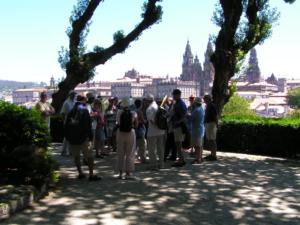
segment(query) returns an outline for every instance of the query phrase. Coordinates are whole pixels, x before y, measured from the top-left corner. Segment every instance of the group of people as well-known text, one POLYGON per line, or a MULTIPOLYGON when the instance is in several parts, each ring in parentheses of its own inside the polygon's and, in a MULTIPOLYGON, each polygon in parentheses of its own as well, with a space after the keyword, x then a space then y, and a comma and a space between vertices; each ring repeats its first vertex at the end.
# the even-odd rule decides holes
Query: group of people
POLYGON ((100 97, 96 97, 89 93, 86 96, 78 95, 73 91, 70 92, 68 98, 64 103, 61 110, 64 120, 64 139, 62 149, 62 155, 72 155, 79 174, 77 178, 81 179, 86 177, 81 168, 81 154, 83 154, 83 162, 87 164, 89 169, 89 180, 92 181, 102 179, 93 173, 94 169, 94 154, 96 158, 103 158, 112 151, 117 152, 117 160, 116 167, 119 179, 136 179, 131 173, 134 171, 135 161, 138 160, 142 163, 146 163, 149 169, 154 170, 164 169, 166 160, 175 161, 171 166, 178 167, 183 167, 186 163, 184 151, 191 148, 190 154, 194 157, 192 164, 198 164, 202 163, 204 159, 202 154, 203 150, 204 136, 205 136, 207 149, 212 153, 204 158, 211 161, 217 160, 216 152, 217 148, 216 141, 216 136, 218 120, 218 115, 216 107, 213 103, 210 95, 205 95, 203 99, 191 96, 189 99, 189 106, 187 106, 181 97, 181 92, 178 88, 172 91, 172 97, 166 97, 157 101, 151 93, 140 99, 124 98, 120 100, 114 97, 110 98, 107 107, 100 97))

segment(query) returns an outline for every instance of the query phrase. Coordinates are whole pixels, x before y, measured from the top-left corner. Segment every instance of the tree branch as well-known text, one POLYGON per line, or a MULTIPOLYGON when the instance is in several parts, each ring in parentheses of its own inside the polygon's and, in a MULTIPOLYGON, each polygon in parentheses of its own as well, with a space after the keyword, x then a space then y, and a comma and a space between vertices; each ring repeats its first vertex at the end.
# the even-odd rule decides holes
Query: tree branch
POLYGON ((94 12, 100 3, 104 1, 102 0, 90 0, 90 1, 86 9, 82 15, 79 18, 72 22, 72 30, 69 37, 70 37, 69 47, 70 53, 70 58, 72 58, 74 56, 78 56, 78 47, 80 44, 81 37, 80 36, 83 31, 88 23, 88 22, 92 17, 94 13, 94 12))
POLYGON ((93 68, 101 64, 103 64, 109 59, 116 54, 120 53, 126 50, 130 43, 138 38, 144 30, 148 28, 152 25, 160 20, 162 12, 160 7, 156 5, 156 3, 162 1, 160 0, 148 0, 145 11, 142 15, 143 16, 143 20, 128 34, 124 37, 117 40, 114 44, 107 48, 99 52, 92 52, 86 53, 83 57, 83 61, 87 63, 90 68, 93 68))

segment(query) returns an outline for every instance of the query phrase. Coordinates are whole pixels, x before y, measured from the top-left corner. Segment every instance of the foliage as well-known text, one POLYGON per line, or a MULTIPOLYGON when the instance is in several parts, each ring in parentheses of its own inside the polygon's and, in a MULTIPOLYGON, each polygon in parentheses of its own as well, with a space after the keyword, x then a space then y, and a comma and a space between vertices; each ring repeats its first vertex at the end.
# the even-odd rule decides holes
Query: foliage
POLYGON ((158 4, 163 0, 149 0, 145 1, 142 7, 142 13, 141 15, 142 19, 131 31, 126 34, 121 29, 113 34, 113 44, 110 46, 105 48, 96 46, 91 50, 88 51, 85 42, 89 29, 93 15, 95 11, 103 0, 77 0, 77 4, 73 10, 70 19, 70 26, 67 30, 67 34, 69 38, 69 47, 67 48, 62 47, 59 53, 58 60, 61 66, 66 72, 67 75, 65 79, 58 84, 58 91, 52 95, 53 99, 52 104, 58 113, 67 96, 68 92, 76 87, 79 83, 83 83, 89 80, 93 79, 97 66, 105 63, 115 55, 124 52, 129 47, 131 42, 137 40, 144 30, 148 29, 154 24, 160 22, 162 15, 162 7, 158 4))
MULTIPOLYGON (((272 34, 272 28, 278 20, 279 14, 276 9, 269 6, 269 0, 233 0, 229 1, 218 1, 212 19, 215 24, 221 28, 215 40, 215 50, 211 57, 211 62, 213 63, 215 70, 215 77, 212 90, 213 100, 217 107, 219 112, 221 113, 225 104, 229 99, 228 85, 232 77, 241 69, 242 61, 248 52, 258 44, 262 44, 272 34)), ((287 2, 292 3, 293 1, 284 0, 287 2)))
POLYGON ((300 87, 298 88, 296 88, 289 91, 288 93, 287 100, 288 98, 288 103, 291 107, 296 109, 300 109, 300 87))
POLYGON ((300 148, 299 150, 300 140, 299 136, 300 130, 300 118, 296 119, 288 118, 279 119, 245 116, 227 116, 222 118, 222 121, 218 131, 218 148, 224 151, 229 151, 263 155, 282 157, 292 157, 290 158, 300 157, 300 148))
POLYGON ((31 182, 34 180, 39 180, 50 174, 54 170, 53 166, 54 164, 47 149, 50 140, 49 131, 46 123, 41 117, 40 113, 34 110, 27 109, 24 107, 0 101, 0 172, 1 176, 11 176, 14 180, 26 182, 31 182))
POLYGON ((48 146, 50 140, 48 128, 44 120, 41 118, 40 113, 34 110, 29 110, 24 107, 0 101, 0 106, 0 147, 1 153, 8 153, 18 146, 25 145, 34 145, 45 148, 48 146))
POLYGON ((250 116, 255 117, 256 115, 254 111, 250 109, 250 102, 245 99, 235 94, 234 94, 226 104, 224 107, 222 114, 222 116, 250 116))
POLYGON ((300 119, 300 111, 298 108, 297 110, 293 110, 293 111, 289 113, 287 117, 293 119, 300 119))
POLYGON ((115 32, 113 36, 113 39, 115 43, 119 41, 125 37, 124 32, 123 30, 118 30, 120 31, 115 32))

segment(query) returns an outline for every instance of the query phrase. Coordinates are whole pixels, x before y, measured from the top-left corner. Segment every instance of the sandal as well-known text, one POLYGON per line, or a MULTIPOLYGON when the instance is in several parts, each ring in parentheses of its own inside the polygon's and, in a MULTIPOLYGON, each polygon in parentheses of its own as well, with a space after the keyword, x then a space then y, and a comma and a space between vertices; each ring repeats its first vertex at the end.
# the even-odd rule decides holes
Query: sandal
POLYGON ((182 162, 178 161, 176 162, 173 164, 172 163, 172 167, 182 167, 186 164, 185 161, 180 161, 182 162))
POLYGON ((101 180, 101 177, 96 176, 98 175, 94 175, 89 177, 89 181, 96 181, 101 180))
POLYGON ((78 177, 78 179, 84 179, 86 177, 85 174, 81 173, 83 174, 79 174, 78 177))
POLYGON ((125 175, 125 180, 136 180, 138 179, 134 176, 130 175, 125 175))
POLYGON ((102 159, 105 157, 103 156, 100 154, 99 156, 99 154, 94 157, 102 159))
POLYGON ((194 159, 196 160, 194 160, 190 163, 194 165, 195 164, 199 164, 203 163, 203 160, 194 159))

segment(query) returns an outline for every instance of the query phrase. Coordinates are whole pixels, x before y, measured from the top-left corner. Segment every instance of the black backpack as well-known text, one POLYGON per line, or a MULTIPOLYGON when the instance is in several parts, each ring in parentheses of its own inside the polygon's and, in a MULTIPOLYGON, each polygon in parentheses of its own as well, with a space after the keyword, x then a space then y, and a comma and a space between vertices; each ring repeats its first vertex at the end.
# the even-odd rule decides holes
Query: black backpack
POLYGON ((132 114, 130 110, 131 109, 126 108, 121 114, 120 119, 120 123, 119 128, 121 132, 131 132, 131 131, 133 127, 132 122, 132 114))
POLYGON ((86 138, 84 127, 83 115, 80 109, 74 109, 68 114, 67 119, 65 125, 65 136, 68 141, 72 144, 82 144, 86 138))
POLYGON ((167 112, 164 108, 160 107, 159 107, 156 113, 155 118, 155 123, 159 129, 164 130, 166 130, 168 126, 167 121, 167 112))

